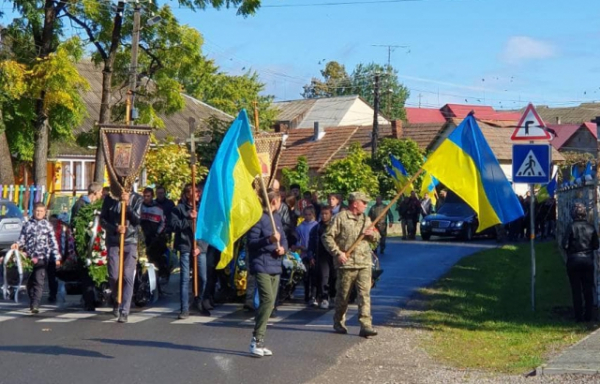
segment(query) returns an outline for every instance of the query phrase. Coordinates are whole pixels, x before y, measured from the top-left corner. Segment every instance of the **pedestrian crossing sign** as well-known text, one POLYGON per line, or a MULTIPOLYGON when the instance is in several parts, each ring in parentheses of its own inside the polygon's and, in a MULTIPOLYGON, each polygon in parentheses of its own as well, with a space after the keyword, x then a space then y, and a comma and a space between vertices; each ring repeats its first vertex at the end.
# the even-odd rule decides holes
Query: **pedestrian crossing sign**
POLYGON ((512 178, 513 183, 541 184, 545 184, 550 181, 551 169, 551 147, 547 144, 514 144, 513 149, 512 178))

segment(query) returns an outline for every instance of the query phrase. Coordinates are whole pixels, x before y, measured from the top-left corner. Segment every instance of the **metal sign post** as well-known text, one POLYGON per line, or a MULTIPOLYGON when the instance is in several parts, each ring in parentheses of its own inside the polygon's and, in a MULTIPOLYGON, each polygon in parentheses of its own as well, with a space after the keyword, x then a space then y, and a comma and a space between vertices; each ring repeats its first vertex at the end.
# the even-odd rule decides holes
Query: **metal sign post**
POLYGON ((530 184, 530 238, 531 260, 531 301, 532 311, 535 311, 535 292, 536 270, 535 240, 536 233, 535 230, 535 216, 534 212, 535 208, 534 189, 534 184, 530 184))
POLYGON ((511 138, 512 142, 529 141, 529 145, 513 144, 513 162, 512 179, 513 183, 524 183, 529 184, 530 198, 530 241, 531 263, 531 305, 532 311, 535 311, 536 257, 535 250, 535 239, 536 235, 535 222, 535 184, 549 184, 551 177, 551 147, 547 142, 544 144, 535 144, 533 140, 551 140, 552 138, 545 124, 536 111, 534 107, 530 102, 516 127, 511 138))

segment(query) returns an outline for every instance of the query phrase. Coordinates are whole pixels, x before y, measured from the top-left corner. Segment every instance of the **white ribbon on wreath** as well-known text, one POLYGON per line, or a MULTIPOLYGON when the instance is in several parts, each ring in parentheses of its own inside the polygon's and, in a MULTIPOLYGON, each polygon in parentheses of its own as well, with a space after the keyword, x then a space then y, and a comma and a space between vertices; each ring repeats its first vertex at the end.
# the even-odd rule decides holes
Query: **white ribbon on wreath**
POLYGON ((22 284, 23 274, 23 268, 21 260, 21 253, 17 250, 10 249, 7 253, 4 259, 3 278, 3 284, 2 289, 5 300, 8 300, 10 293, 8 288, 7 275, 7 268, 6 266, 12 258, 16 258, 15 264, 16 262, 19 278, 18 286, 15 291, 15 303, 18 303, 18 294, 22 284))

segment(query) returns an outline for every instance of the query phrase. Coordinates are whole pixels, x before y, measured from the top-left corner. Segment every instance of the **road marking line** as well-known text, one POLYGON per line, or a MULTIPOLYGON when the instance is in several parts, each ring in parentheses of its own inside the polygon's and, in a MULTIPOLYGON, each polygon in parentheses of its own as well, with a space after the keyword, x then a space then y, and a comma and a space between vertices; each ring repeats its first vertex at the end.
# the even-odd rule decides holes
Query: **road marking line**
MULTIPOLYGON (((0 322, 11 320, 18 318, 37 316, 37 315, 32 314, 29 309, 21 309, 23 310, 11 311, 6 313, 2 315, 0 315, 0 322)), ((50 309, 43 308, 39 308, 39 313, 43 313, 49 311, 50 309)))
MULTIPOLYGON (((158 317, 164 314, 171 313, 177 310, 179 306, 179 302, 169 303, 166 307, 152 307, 145 310, 139 312, 129 313, 128 320, 128 324, 132 324, 142 322, 146 320, 158 317)), ((117 317, 112 319, 103 321, 105 323, 114 323, 118 321, 117 317)))
POLYGON ((170 324, 183 325, 206 324, 220 320, 226 320, 222 318, 238 311, 243 307, 239 304, 224 304, 210 311, 211 315, 212 316, 191 315, 186 319, 179 319, 172 322, 170 324))
MULTIPOLYGON (((333 327, 333 321, 334 309, 331 309, 316 319, 304 325, 310 327, 333 327)), ((354 305, 349 307, 346 313, 346 323, 349 323, 358 313, 358 307, 354 305)))
POLYGON ((80 319, 90 318, 99 315, 96 313, 86 313, 77 312, 73 313, 68 313, 57 316, 53 318, 47 318, 36 321, 38 322, 62 323, 73 322, 80 319))
MULTIPOLYGON (((268 326, 282 321, 301 311, 306 309, 308 307, 305 305, 285 305, 277 308, 276 317, 270 318, 268 320, 268 326)), ((242 322, 242 324, 247 323, 255 323, 255 317, 246 320, 242 322)))

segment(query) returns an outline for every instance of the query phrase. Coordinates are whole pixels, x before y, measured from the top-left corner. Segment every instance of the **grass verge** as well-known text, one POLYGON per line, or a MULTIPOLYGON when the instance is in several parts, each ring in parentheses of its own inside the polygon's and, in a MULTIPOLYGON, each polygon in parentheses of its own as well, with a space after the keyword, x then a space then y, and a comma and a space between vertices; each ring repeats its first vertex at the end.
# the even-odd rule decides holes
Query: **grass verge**
POLYGON ((549 354, 576 342, 590 332, 593 326, 572 322, 570 290, 564 264, 555 243, 541 243, 536 246, 537 263, 536 312, 531 311, 530 280, 530 258, 529 245, 513 246, 509 245, 496 249, 484 251, 463 259, 432 287, 421 290, 416 303, 421 309, 410 316, 422 325, 433 330, 433 337, 426 342, 426 348, 431 355, 458 367, 483 369, 507 373, 519 373, 539 366, 549 354))

